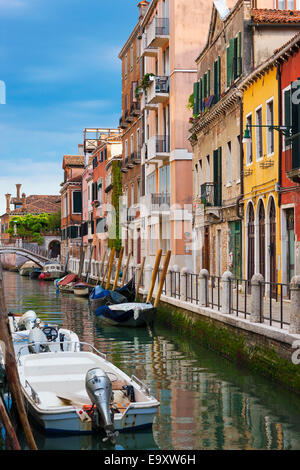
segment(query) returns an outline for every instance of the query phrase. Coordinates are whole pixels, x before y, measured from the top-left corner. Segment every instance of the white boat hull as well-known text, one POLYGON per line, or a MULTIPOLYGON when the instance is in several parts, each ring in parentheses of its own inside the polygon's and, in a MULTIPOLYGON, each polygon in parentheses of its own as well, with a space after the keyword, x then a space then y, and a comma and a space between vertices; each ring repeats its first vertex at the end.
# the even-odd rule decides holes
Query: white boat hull
POLYGON ((80 434, 93 432, 92 419, 84 412, 92 405, 85 389, 85 378, 87 371, 94 367, 98 367, 115 376, 122 382, 133 386, 135 398, 133 402, 126 398, 122 390, 118 388, 114 391, 114 401, 117 411, 114 415, 114 422, 115 430, 122 431, 145 428, 151 426, 160 406, 159 402, 146 391, 145 386, 139 384, 138 379, 128 376, 115 366, 104 358, 93 353, 83 352, 59 352, 53 353, 31 354, 20 358, 18 368, 25 404, 31 416, 46 433, 80 434), (69 400, 70 391, 73 397, 69 400))

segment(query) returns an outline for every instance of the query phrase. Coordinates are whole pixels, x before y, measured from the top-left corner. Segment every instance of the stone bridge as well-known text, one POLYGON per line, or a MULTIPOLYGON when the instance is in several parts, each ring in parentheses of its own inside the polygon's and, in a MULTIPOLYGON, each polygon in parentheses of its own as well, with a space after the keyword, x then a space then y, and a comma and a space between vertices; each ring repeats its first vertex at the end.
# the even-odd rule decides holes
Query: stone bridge
POLYGON ((6 245, 8 246, 2 245, 0 245, 0 255, 3 254, 3 255, 8 254, 14 254, 25 257, 26 258, 36 263, 39 267, 44 267, 45 263, 50 261, 52 260, 40 253, 36 250, 34 250, 34 248, 14 246, 6 245))

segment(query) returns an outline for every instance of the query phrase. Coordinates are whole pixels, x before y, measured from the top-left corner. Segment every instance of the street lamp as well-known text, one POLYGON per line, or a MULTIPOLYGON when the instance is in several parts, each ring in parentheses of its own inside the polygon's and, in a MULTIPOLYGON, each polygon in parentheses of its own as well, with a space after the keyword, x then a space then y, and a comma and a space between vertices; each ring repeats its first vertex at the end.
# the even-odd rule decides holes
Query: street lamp
POLYGON ((244 144, 251 143, 252 140, 250 132, 250 128, 267 128, 270 130, 275 130, 281 133, 287 138, 291 137, 292 126, 284 126, 264 125, 254 125, 246 124, 246 127, 244 135, 242 142, 244 144))

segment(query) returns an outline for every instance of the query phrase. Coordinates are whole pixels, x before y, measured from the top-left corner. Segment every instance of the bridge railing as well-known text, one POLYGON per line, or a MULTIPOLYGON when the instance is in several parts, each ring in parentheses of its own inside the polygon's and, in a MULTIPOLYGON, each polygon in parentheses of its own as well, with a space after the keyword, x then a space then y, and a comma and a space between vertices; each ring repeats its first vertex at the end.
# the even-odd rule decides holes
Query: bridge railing
POLYGON ((3 248, 18 248, 26 250, 31 253, 44 258, 49 259, 49 256, 47 250, 40 247, 35 243, 27 243, 20 239, 18 239, 14 242, 10 242, 9 240, 0 238, 0 247, 3 248))

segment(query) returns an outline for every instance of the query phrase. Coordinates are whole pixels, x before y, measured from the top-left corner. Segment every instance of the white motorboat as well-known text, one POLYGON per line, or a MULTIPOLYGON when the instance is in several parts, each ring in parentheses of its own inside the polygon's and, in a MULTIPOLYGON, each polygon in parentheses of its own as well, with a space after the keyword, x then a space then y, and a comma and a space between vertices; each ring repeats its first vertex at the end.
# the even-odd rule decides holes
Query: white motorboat
POLYGON ((61 278, 65 275, 65 272, 63 266, 58 263, 54 262, 48 262, 50 263, 46 263, 40 275, 39 274, 39 279, 45 281, 49 280, 49 281, 61 278))
POLYGON ((19 270, 20 275, 23 276, 27 276, 29 277, 33 271, 35 271, 38 267, 35 262, 30 261, 28 261, 24 263, 19 270))
POLYGON ((107 433, 105 440, 109 439, 113 442, 118 431, 141 428, 151 426, 160 404, 150 393, 149 388, 134 376, 130 377, 108 361, 105 355, 86 343, 81 343, 81 348, 88 346, 92 351, 63 352, 59 351, 24 355, 20 349, 17 361, 22 390, 27 409, 34 420, 43 428, 46 433, 89 433, 101 430, 107 433))

